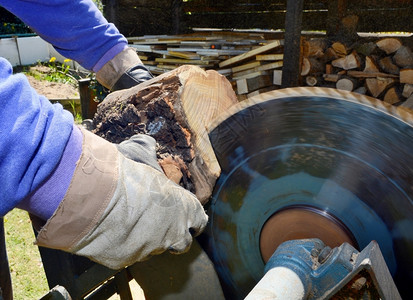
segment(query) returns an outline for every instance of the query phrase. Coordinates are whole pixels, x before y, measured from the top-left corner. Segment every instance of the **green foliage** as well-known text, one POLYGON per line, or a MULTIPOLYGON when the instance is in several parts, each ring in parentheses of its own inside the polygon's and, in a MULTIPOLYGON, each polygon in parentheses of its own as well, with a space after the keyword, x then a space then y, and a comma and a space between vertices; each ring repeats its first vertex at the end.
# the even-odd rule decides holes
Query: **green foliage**
POLYGON ((31 76, 38 80, 43 81, 56 82, 60 83, 71 84, 77 88, 78 83, 76 78, 69 74, 70 69, 70 65, 68 64, 71 60, 66 58, 63 63, 57 62, 55 57, 52 57, 48 63, 43 63, 39 62, 37 67, 45 67, 44 71, 40 72, 31 68, 24 68, 23 73, 31 76))
POLYGON ((75 101, 71 101, 70 104, 74 116, 74 120, 76 124, 81 124, 83 120, 82 117, 81 113, 78 110, 77 112, 75 101))
POLYGON ((52 70, 48 73, 47 73, 43 80, 46 80, 52 82, 68 83, 72 84, 77 85, 77 80, 68 74, 70 67, 67 63, 71 61, 70 59, 65 59, 63 63, 61 64, 57 62, 55 57, 53 57, 49 60, 48 67, 52 70))
POLYGON ((0 28, 0 34, 19 34, 32 33, 32 32, 29 27, 22 23, 8 23, 4 22, 0 28))
POLYGON ((103 5, 101 0, 93 0, 93 1, 100 11, 103 13, 103 5))

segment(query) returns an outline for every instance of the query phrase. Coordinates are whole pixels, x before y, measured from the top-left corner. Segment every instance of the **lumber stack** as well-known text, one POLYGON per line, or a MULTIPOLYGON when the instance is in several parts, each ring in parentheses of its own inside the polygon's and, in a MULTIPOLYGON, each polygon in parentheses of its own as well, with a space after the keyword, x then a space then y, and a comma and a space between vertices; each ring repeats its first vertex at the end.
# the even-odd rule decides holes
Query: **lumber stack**
POLYGON ((283 40, 261 33, 221 32, 210 32, 208 33, 197 33, 193 34, 133 37, 128 39, 131 47, 135 48, 142 61, 154 75, 159 75, 183 65, 195 65, 205 70, 212 69, 227 77, 237 94, 242 99, 254 92, 264 91, 275 88, 273 77, 273 71, 282 69, 283 51, 283 40))
MULTIPOLYGON (((180 35, 145 36, 129 38, 130 45, 135 48, 143 62, 155 75, 159 75, 183 65, 195 65, 205 70, 213 69, 225 76, 230 81, 240 101, 260 93, 279 88, 281 84, 283 60, 284 41, 279 34, 271 34, 260 32, 244 32, 206 31, 180 35)), ((392 104, 413 108, 413 51, 398 38, 391 37, 383 38, 360 38, 356 43, 349 45, 337 40, 330 40, 325 37, 311 38, 302 38, 301 65, 301 85, 330 87, 368 95, 392 104)))
POLYGON ((339 41, 330 42, 325 39, 311 39, 304 42, 301 72, 304 84, 311 86, 318 86, 331 87, 368 95, 391 104, 413 107, 413 54, 410 48, 404 45, 400 39, 390 37, 367 41, 360 41, 350 46, 344 44, 339 41))
POLYGON ((155 74, 161 74, 182 65, 189 64, 198 66, 204 69, 217 69, 219 62, 244 53, 263 43, 267 42, 264 35, 251 33, 213 33, 202 33, 175 35, 145 36, 128 38, 131 47, 135 48, 144 64, 155 74))

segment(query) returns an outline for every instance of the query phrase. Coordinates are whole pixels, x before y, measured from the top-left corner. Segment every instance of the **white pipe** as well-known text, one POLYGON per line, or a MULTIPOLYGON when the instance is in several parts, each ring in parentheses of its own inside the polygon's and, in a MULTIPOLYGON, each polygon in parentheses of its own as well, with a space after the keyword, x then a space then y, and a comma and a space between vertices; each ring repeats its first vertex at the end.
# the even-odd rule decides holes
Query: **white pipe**
POLYGON ((245 300, 268 300, 272 299, 283 300, 300 300, 304 299, 305 291, 304 286, 301 280, 297 274, 290 269, 283 267, 275 267, 277 268, 270 269, 246 297, 245 300))

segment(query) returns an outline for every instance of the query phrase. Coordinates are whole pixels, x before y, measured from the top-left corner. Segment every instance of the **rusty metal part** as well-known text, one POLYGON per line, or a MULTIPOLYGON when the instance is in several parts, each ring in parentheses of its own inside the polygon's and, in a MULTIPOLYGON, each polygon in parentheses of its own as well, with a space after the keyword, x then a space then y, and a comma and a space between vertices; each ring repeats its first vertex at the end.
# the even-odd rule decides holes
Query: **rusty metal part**
MULTIPOLYGON (((401 295, 408 295, 413 277, 413 263, 411 229, 413 225, 413 117, 410 111, 387 104, 379 100, 365 96, 328 88, 291 88, 261 94, 233 106, 209 127, 209 136, 222 171, 221 177, 216 185, 209 209, 210 221, 207 231, 207 250, 213 261, 230 299, 242 299, 263 275, 264 262, 261 251, 260 234, 266 223, 275 214, 288 207, 297 205, 314 207, 338 219, 351 233, 360 249, 364 248, 373 240, 377 241, 401 295)), ((271 229, 269 236, 275 235, 277 230, 271 229)), ((280 224, 275 229, 282 229, 280 224)))
POLYGON ((309 206, 291 206, 280 211, 271 216, 266 222, 261 230, 260 239, 260 249, 263 260, 267 262, 279 245, 286 241, 298 239, 303 239, 318 238, 324 242, 328 246, 332 248, 338 247, 345 241, 357 249, 357 244, 351 233, 345 225, 335 217, 327 212, 321 210, 317 208, 309 206))

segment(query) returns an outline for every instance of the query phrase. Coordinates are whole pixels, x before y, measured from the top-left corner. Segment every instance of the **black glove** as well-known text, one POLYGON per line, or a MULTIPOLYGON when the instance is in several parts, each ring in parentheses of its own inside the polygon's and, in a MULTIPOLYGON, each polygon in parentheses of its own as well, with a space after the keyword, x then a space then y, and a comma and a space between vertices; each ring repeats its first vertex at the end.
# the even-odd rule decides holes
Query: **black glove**
POLYGON ((96 74, 97 81, 103 86, 112 91, 130 88, 154 77, 144 65, 133 48, 126 48, 103 66, 96 74))
POLYGON ((129 69, 124 73, 122 75, 118 80, 113 86, 110 90, 114 91, 130 88, 143 82, 151 79, 154 77, 146 67, 142 64, 139 64, 134 66, 129 69))

